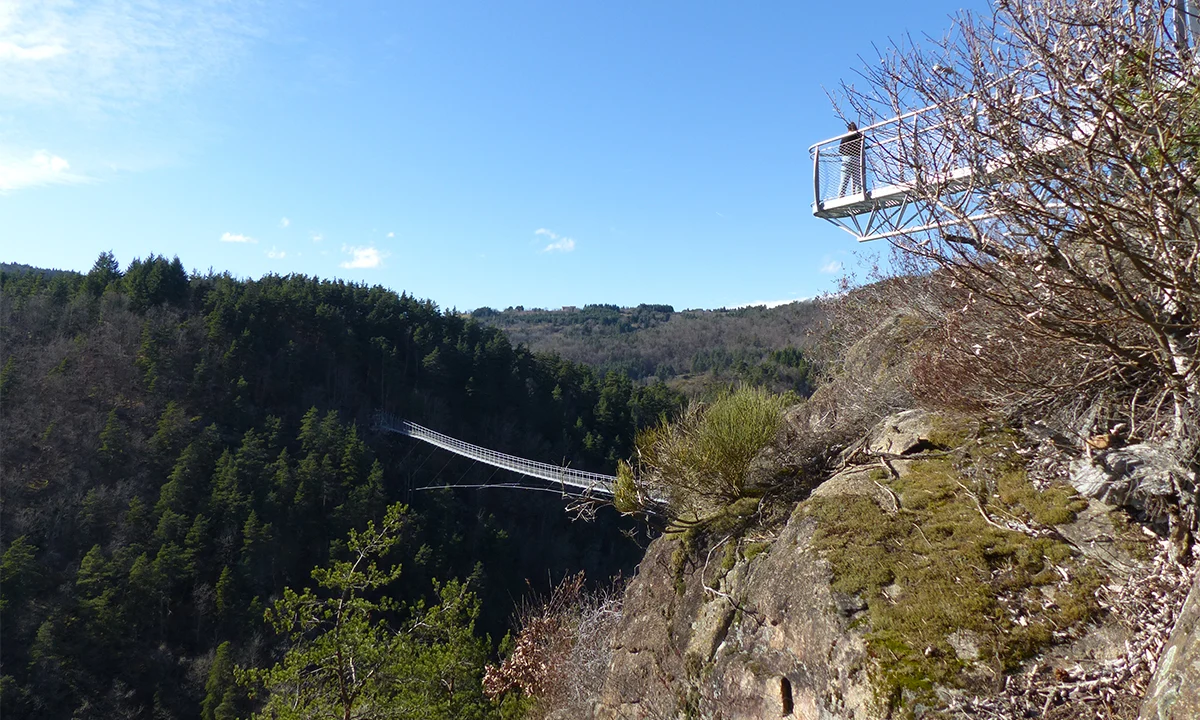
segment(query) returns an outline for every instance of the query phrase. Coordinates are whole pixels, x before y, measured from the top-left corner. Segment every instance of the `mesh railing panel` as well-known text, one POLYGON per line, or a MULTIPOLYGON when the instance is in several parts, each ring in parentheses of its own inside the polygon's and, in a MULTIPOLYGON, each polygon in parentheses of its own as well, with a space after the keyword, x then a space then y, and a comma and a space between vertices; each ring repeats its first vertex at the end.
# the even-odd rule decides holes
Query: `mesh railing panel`
MULTIPOLYGON (((970 164, 971 153, 964 151, 959 142, 962 118, 952 124, 945 121, 949 108, 931 107, 866 127, 860 131, 862 158, 858 154, 860 142, 844 148, 843 143, 849 133, 818 143, 809 149, 814 165, 814 185, 815 201, 819 204, 854 197, 863 193, 874 193, 887 187, 912 185, 918 180, 916 168, 923 168, 923 179, 934 181, 947 177, 970 164)), ((969 101, 964 101, 954 111, 964 113, 965 122, 971 122, 969 101)))

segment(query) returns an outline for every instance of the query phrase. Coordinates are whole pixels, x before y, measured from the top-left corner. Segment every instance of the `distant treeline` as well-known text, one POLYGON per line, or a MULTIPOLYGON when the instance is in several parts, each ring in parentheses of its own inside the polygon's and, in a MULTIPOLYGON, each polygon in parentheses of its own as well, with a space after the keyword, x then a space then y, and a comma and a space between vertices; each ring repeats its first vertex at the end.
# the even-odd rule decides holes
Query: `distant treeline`
POLYGON ((640 384, 659 380, 694 395, 716 386, 739 382, 807 395, 813 390, 814 371, 807 351, 812 345, 811 332, 822 318, 818 304, 807 300, 773 308, 758 306, 734 309, 675 311, 671 305, 643 304, 628 309, 605 303, 558 310, 511 308, 501 311, 485 307, 472 311, 471 317, 504 330, 514 342, 524 343, 534 350, 552 352, 594 368, 599 372, 621 372, 640 384))

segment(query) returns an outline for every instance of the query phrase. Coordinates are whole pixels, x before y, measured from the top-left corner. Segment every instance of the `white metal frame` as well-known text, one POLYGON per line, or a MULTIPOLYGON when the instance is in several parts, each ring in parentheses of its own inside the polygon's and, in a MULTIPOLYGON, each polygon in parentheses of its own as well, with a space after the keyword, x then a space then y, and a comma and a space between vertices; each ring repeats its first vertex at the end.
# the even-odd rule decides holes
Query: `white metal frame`
MULTIPOLYGON (((922 125, 922 118, 932 115, 943 106, 933 105, 896 116, 816 143, 808 148, 813 164, 813 216, 829 221, 862 242, 886 239, 900 235, 932 231, 999 217, 999 213, 984 210, 978 192, 1001 181, 1009 161, 1002 157, 981 169, 968 166, 948 167, 929 177, 909 177, 906 168, 877 166, 878 162, 897 155, 871 150, 944 127, 942 123, 934 122, 922 125), (839 178, 844 166, 839 144, 856 133, 862 136, 859 161, 861 192, 845 195, 823 191, 828 174, 821 171, 834 167, 839 178), (918 189, 923 186, 937 188, 940 199, 933 203, 918 189), (957 211, 943 212, 953 205, 957 211)), ((1176 28, 1186 25, 1183 52, 1200 44, 1200 0, 1182 0, 1177 8, 1176 28)), ((1096 132, 1098 123, 1074 128, 1070 137, 1047 138, 1035 144, 1035 152, 1056 153, 1071 141, 1078 141, 1096 132)), ((975 111, 968 96, 951 102, 965 104, 964 112, 969 116, 975 111)))

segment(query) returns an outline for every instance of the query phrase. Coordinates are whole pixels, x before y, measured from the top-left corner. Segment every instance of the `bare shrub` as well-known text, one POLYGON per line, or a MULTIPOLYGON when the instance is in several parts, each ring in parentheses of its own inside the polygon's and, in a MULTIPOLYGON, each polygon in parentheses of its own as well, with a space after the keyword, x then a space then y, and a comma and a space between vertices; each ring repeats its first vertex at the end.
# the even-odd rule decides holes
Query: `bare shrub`
POLYGON ((512 651, 500 665, 485 668, 484 691, 493 700, 516 690, 535 701, 526 717, 533 719, 552 716, 569 717, 590 717, 592 706, 600 694, 612 654, 611 643, 621 616, 623 583, 619 578, 609 586, 591 591, 585 590, 584 573, 579 573, 562 580, 544 601, 526 603, 518 612, 518 630, 512 651))
POLYGON ((788 421, 791 426, 805 425, 806 433, 830 440, 860 434, 887 414, 912 407, 917 400, 912 391, 910 377, 916 353, 940 324, 945 309, 936 298, 936 284, 928 273, 884 273, 875 265, 866 278, 870 284, 852 288, 857 279, 852 276, 843 278, 841 293, 820 299, 825 324, 819 331, 818 358, 821 373, 816 391, 801 408, 795 409, 788 421))
POLYGON ((1000 0, 991 16, 958 15, 946 37, 919 45, 908 39, 895 43, 861 73, 865 82, 843 87, 847 110, 863 119, 880 119, 926 105, 926 125, 938 128, 875 149, 914 190, 913 202, 937 220, 938 230, 893 238, 913 270, 938 272, 960 305, 950 314, 942 349, 926 358, 921 382, 954 376, 979 393, 981 402, 1053 408, 1058 401, 1081 398, 1128 408, 1148 436, 1157 435, 1186 463, 1200 461, 1200 162, 1200 83, 1174 2, 1127 3, 1122 0, 1000 0), (955 168, 973 168, 976 185, 964 187, 948 171, 955 168))

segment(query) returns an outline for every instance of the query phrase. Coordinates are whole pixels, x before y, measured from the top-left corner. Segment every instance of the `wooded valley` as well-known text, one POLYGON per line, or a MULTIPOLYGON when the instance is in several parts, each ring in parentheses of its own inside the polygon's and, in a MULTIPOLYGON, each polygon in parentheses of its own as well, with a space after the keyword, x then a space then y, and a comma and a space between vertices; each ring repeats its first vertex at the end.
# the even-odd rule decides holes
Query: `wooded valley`
POLYGON ((640 555, 636 524, 607 508, 590 523, 572 522, 557 494, 474 489, 416 490, 427 486, 487 483, 493 471, 404 438, 372 434, 370 416, 380 408, 496 450, 608 473, 631 452, 635 430, 678 407, 682 397, 661 382, 635 385, 622 371, 603 372, 510 342, 503 332, 421 300, 388 290, 300 276, 240 280, 227 275, 189 275, 177 259, 134 260, 125 270, 106 252, 87 275, 10 267, 0 275, 0 459, 2 514, 3 717, 242 718, 256 707, 235 679, 234 667, 266 667, 281 660, 290 643, 264 623, 264 612, 289 589, 313 588, 312 570, 346 558, 346 533, 376 522, 398 501, 408 504, 383 563, 401 565, 400 578, 365 594, 392 627, 413 629, 439 607, 448 623, 441 635, 420 636, 406 662, 428 681, 412 691, 432 717, 486 717, 500 711, 481 694, 479 678, 509 626, 515 603, 581 569, 596 583, 632 569, 640 555))

